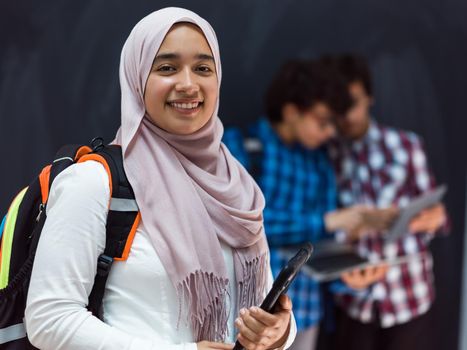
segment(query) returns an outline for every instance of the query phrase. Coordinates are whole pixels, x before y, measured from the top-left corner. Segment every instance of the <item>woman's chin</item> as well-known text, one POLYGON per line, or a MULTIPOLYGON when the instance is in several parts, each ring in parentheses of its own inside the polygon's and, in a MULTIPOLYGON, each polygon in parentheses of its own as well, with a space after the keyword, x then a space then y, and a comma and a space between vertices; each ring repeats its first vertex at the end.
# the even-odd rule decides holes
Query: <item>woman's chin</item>
POLYGON ((203 126, 198 123, 181 123, 181 125, 174 125, 169 128, 169 130, 165 130, 172 134, 181 135, 189 135, 194 133, 201 129, 202 127, 203 126))

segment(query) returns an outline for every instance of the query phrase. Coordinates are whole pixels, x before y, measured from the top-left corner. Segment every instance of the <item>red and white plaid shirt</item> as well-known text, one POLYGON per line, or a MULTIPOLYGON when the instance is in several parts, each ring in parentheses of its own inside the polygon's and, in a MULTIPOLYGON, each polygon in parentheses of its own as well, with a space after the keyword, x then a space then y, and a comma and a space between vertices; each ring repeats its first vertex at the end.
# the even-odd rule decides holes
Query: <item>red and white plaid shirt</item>
MULTIPOLYGON (((340 204, 344 207, 360 204, 369 204, 383 209, 394 205, 402 207, 408 204, 411 199, 434 187, 435 183, 427 164, 426 156, 420 139, 416 134, 382 126, 372 120, 366 136, 358 141, 350 142, 340 141, 330 145, 329 152, 335 166, 339 192, 340 204)), ((360 239, 357 244, 359 254, 371 260, 391 259, 403 256, 413 257, 405 263, 392 265, 383 280, 372 285, 363 293, 335 295, 337 304, 347 312, 349 316, 364 323, 373 322, 377 316, 382 327, 389 327, 406 322, 428 311, 434 299, 433 261, 428 246, 432 236, 426 233, 409 234, 393 242, 387 242, 379 235, 372 235, 360 239)))

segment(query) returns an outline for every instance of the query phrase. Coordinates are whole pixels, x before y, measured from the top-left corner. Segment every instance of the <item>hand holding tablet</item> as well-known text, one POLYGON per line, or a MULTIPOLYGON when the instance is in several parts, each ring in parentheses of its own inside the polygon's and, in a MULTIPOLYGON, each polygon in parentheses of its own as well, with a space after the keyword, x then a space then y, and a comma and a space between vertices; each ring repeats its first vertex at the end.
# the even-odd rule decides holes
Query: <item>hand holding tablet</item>
POLYGON ((396 220, 384 236, 386 240, 393 241, 411 232, 410 227, 411 220, 423 211, 423 210, 434 206, 440 202, 447 190, 447 185, 441 185, 433 190, 425 193, 413 200, 405 207, 400 209, 400 213, 396 220))

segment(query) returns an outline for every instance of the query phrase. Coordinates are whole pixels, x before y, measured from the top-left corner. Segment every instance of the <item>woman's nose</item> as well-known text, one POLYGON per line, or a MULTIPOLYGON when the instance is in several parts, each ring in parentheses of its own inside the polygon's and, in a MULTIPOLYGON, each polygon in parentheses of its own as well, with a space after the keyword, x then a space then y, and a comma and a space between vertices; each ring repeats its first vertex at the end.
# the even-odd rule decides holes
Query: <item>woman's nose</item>
POLYGON ((175 88, 177 92, 180 92, 185 93, 188 95, 192 95, 198 92, 199 90, 199 86, 195 78, 191 69, 184 69, 181 73, 179 82, 176 84, 175 88))

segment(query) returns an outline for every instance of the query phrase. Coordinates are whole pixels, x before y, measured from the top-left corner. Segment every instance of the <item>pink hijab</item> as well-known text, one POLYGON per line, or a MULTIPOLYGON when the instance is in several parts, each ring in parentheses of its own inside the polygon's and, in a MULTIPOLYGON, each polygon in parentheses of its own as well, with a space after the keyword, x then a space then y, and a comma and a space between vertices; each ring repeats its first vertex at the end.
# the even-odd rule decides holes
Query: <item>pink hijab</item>
POLYGON ((142 226, 149 235, 153 245, 178 293, 180 308, 179 318, 187 316, 196 340, 223 341, 226 335, 229 312, 226 304, 230 284, 235 282, 237 291, 237 309, 259 304, 266 287, 268 251, 263 224, 264 197, 253 179, 233 157, 221 141, 223 126, 217 115, 218 101, 213 115, 205 126, 193 134, 182 136, 169 133, 152 124, 146 115, 143 96, 146 82, 154 58, 165 36, 174 24, 180 22, 189 22, 198 26, 205 35, 215 59, 219 89, 221 78, 221 69, 218 43, 212 27, 203 19, 191 11, 179 8, 166 8, 152 13, 140 21, 133 29, 124 45, 121 56, 120 69, 122 124, 115 141, 122 146, 125 170, 135 193, 142 217, 142 226), (229 281, 220 243, 225 243, 232 248, 236 281, 229 281))

